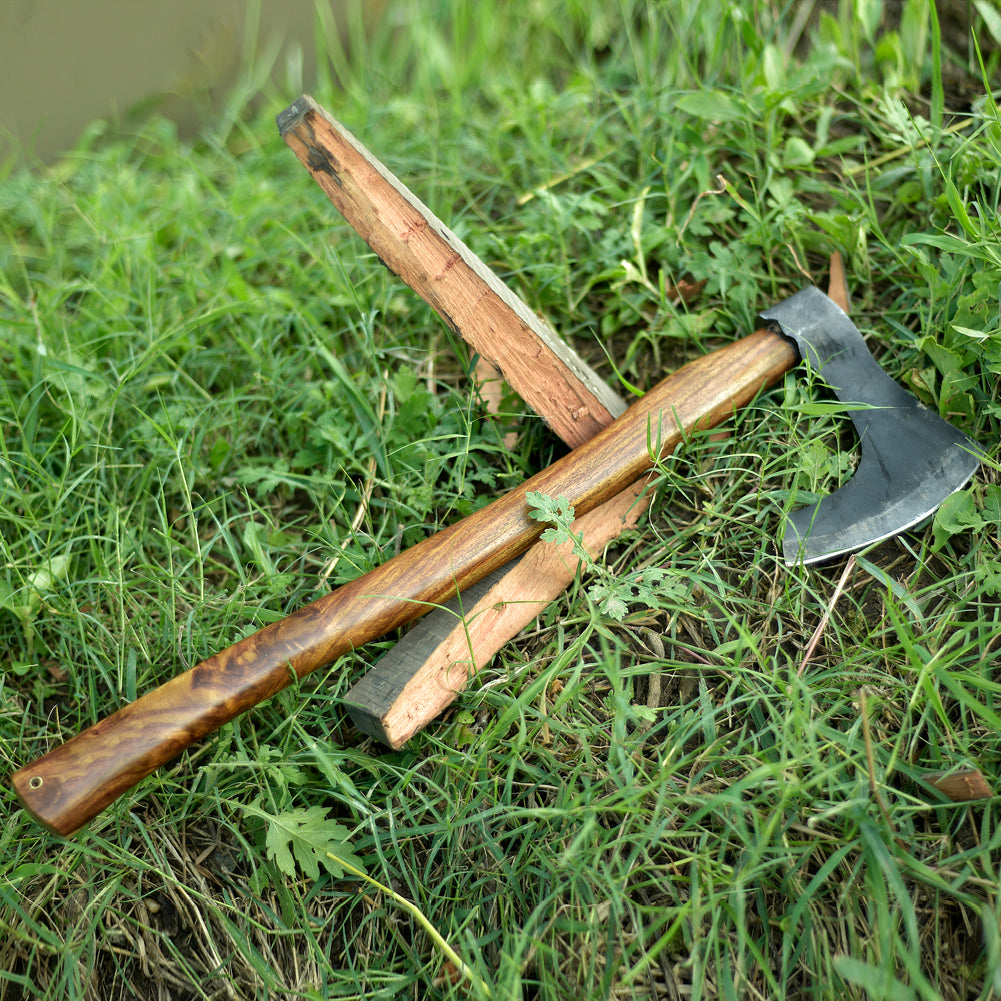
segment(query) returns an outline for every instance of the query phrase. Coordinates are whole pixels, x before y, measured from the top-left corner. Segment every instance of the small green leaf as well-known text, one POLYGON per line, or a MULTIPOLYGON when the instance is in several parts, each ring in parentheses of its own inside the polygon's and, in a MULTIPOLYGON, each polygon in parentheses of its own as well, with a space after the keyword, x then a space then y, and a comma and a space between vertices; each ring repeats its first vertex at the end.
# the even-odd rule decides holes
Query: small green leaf
POLYGON ((572 526, 575 516, 574 508, 564 495, 554 498, 539 492, 529 492, 526 496, 530 517, 539 521, 549 522, 552 526, 542 532, 540 537, 542 541, 559 545, 569 544, 577 557, 586 567, 594 569, 594 561, 583 545, 583 532, 573 533, 572 526))
POLYGON ((985 521, 991 523, 995 526, 1001 528, 1001 485, 995 484, 989 484, 985 487, 984 494, 983 516, 985 521))
POLYGON ((594 584, 587 593, 598 606, 602 614, 616 621, 622 621, 629 610, 625 601, 621 598, 618 587, 613 583, 594 584))
POLYGON ((16 589, 12 588, 4 582, 0 580, 0 609, 6 609, 20 619, 22 619, 28 615, 29 610, 22 597, 23 592, 23 588, 16 589))
POLYGON ((669 571, 663 568, 653 567, 619 578, 610 578, 603 582, 592 585, 588 591, 589 597, 597 603, 601 613, 620 622, 628 612, 630 604, 640 604, 651 609, 661 608, 666 601, 680 598, 684 592, 684 586, 679 582, 670 580, 669 571))
POLYGON ((971 328, 953 323, 951 329, 964 336, 982 342, 990 340, 990 335, 982 330, 975 330, 971 328))
POLYGON ((951 179, 945 178, 945 185, 946 196, 950 207, 963 229, 971 239, 977 240, 981 239, 981 231, 974 224, 955 184, 951 179))
POLYGON ((975 568, 974 573, 975 580, 982 586, 985 593, 993 597, 1001 596, 1001 571, 993 561, 983 563, 975 568))
POLYGON ((349 832, 347 827, 327 818, 328 810, 319 806, 290 810, 274 815, 255 804, 241 804, 243 811, 264 820, 266 829, 265 842, 268 856, 286 876, 295 877, 297 865, 305 876, 313 880, 318 879, 320 863, 335 879, 344 876, 344 868, 329 855, 334 855, 359 869, 364 868, 360 859, 352 853, 347 839, 349 832))
POLYGON ((933 532, 933 549, 938 550, 954 535, 978 530, 984 527, 985 522, 977 512, 972 489, 954 492, 938 509, 934 517, 933 532))
POLYGON ((706 89, 689 93, 677 99, 675 106, 686 113, 707 121, 724 122, 734 122, 748 119, 748 112, 745 106, 723 91, 706 89))
POLYGON ((915 1001, 917 995, 912 989, 894 978, 887 968, 872 965, 845 955, 836 955, 833 961, 833 966, 838 975, 848 982, 858 986, 865 991, 867 997, 884 1001, 915 1001))
POLYGON ((786 142, 783 154, 783 164, 788 167, 807 166, 813 162, 815 155, 813 150, 808 143, 799 137, 794 136, 789 138, 786 142))
POLYGON ((252 521, 248 521, 243 531, 242 540, 261 570, 270 577, 277 574, 277 569, 264 547, 264 542, 266 538, 266 529, 261 525, 252 521))
POLYGON ((906 246, 920 244, 932 246, 943 251, 965 256, 984 261, 996 267, 999 259, 998 254, 989 243, 977 242, 972 243, 949 234, 921 233, 908 233, 901 236, 900 244, 906 246))
POLYGON ((40 608, 44 596, 54 591, 56 587, 68 574, 71 558, 67 552, 43 562, 27 579, 24 586, 12 587, 0 581, 0 608, 5 608, 10 611, 24 623, 33 618, 40 608))
POLYGON ((67 552, 47 561, 28 578, 28 584, 31 590, 41 595, 51 592, 55 587, 56 583, 62 581, 67 575, 71 558, 67 552))
POLYGON ((534 520, 552 522, 557 524, 571 522, 574 518, 574 509, 565 494, 554 498, 541 492, 532 491, 526 494, 526 500, 529 505, 529 514, 534 520))

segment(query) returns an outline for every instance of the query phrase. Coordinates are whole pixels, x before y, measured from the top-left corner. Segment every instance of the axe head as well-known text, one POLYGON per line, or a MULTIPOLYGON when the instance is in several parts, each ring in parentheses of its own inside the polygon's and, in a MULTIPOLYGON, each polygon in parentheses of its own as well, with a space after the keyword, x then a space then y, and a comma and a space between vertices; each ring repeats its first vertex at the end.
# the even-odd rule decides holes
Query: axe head
POLYGON ((979 447, 891 380, 870 354, 861 335, 844 311, 817 288, 808 287, 763 314, 762 318, 796 343, 801 355, 844 403, 861 405, 848 411, 861 441, 860 461, 850 481, 836 492, 789 515, 783 545, 786 565, 814 563, 859 550, 918 524, 931 515, 949 495, 962 487, 979 467, 979 447))

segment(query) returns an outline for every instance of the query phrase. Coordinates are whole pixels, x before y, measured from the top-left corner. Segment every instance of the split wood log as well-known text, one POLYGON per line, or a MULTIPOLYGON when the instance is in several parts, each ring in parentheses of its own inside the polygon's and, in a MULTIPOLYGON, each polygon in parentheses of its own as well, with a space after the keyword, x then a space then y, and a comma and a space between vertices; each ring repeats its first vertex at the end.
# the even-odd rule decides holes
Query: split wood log
POLYGON ((522 301, 436 216, 347 131, 308 96, 301 97, 278 117, 281 135, 337 209, 378 256, 381 261, 432 306, 448 326, 498 369, 503 377, 571 448, 583 443, 625 410, 625 404, 607 385, 555 332, 522 301))
MULTIPOLYGON (((572 545, 538 542, 518 560, 422 619, 350 689, 344 699, 349 714, 359 729, 397 750, 454 702, 478 671, 514 636, 533 621, 568 588, 578 574, 581 560, 572 552, 572 545)), ((571 531, 582 536, 583 547, 593 559, 599 557, 606 545, 623 531, 634 526, 649 504, 650 494, 645 477, 598 508, 574 520, 571 531)))

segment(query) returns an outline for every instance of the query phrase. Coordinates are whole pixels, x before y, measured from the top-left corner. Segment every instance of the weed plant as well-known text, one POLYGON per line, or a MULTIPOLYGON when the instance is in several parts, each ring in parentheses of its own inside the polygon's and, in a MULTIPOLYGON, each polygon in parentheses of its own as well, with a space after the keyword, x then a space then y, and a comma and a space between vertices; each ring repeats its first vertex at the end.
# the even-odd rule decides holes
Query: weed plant
MULTIPOLYGON (((447 713, 398 753, 383 749, 348 723, 341 698, 392 639, 361 649, 240 719, 151 777, 70 841, 42 832, 5 787, 0 846, 0 999, 784 998, 954 999, 1001 996, 1001 842, 994 798, 955 802, 930 782, 936 772, 999 783, 999 440, 1001 127, 994 95, 1001 27, 995 5, 975 2, 957 40, 929 0, 827 4, 436 0, 392 3, 371 36, 355 29, 347 57, 318 5, 319 78, 308 89, 624 393, 648 388, 675 366, 753 329, 757 311, 809 282, 825 285, 830 254, 845 258, 853 316, 887 372, 982 444, 988 460, 930 524, 828 568, 784 568, 776 547, 786 511, 841 484, 852 472, 852 437, 818 385, 798 371, 728 422, 725 441, 698 435, 659 465, 652 511, 489 665, 447 713)), ((471 388, 468 355, 434 313, 387 272, 335 212, 278 136, 273 117, 305 88, 290 64, 287 86, 264 85, 272 67, 249 59, 244 86, 193 142, 157 118, 129 134, 98 122, 58 164, 6 170, 0 188, 0 757, 9 772, 191 665, 477 508, 560 453, 550 434, 526 413, 513 449, 471 388)))

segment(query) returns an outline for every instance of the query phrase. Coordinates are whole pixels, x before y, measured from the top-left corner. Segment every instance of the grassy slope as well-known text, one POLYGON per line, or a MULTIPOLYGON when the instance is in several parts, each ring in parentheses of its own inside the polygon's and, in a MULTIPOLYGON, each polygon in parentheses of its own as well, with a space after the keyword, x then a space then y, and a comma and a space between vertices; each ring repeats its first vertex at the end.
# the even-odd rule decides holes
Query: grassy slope
MULTIPOLYGON (((995 803, 952 805, 919 781, 926 773, 968 763, 997 776, 998 529, 1001 494, 993 465, 932 525, 864 555, 834 600, 843 567, 785 571, 775 556, 782 511, 847 475, 837 418, 810 410, 817 393, 796 375, 735 421, 727 443, 698 439, 663 466, 654 514, 606 555, 613 579, 643 567, 664 568, 671 586, 620 621, 600 611, 583 581, 498 659, 452 713, 399 754, 383 753, 346 724, 338 699, 376 653, 367 649, 234 725, 142 786, 71 843, 40 834, 5 790, 8 818, 0 835, 0 997, 679 997, 863 997, 966 997, 1001 992, 995 803), (363 884, 323 854, 329 847, 417 906, 435 934, 383 890, 363 884), (825 611, 832 613, 808 662, 805 651, 825 611), (466 981, 438 935, 469 965, 466 981)), ((365 251, 277 137, 272 118, 295 94, 295 86, 184 145, 160 122, 127 142, 99 135, 54 169, 8 176, 0 189, 0 422, 0 651, 0 754, 11 769, 215 650, 477 506, 554 455, 551 439, 530 420, 513 454, 471 396, 463 359, 440 322, 365 251)), ((887 369, 997 454, 1001 247, 996 226, 1001 148, 997 115, 981 90, 944 89, 969 60, 939 47, 926 3, 908 3, 898 32, 836 14, 804 27, 798 5, 743 14, 737 4, 527 3, 407 5, 364 47, 339 91, 321 83, 317 96, 612 379, 606 350, 628 381, 645 388, 676 363, 749 329, 757 309, 824 275, 831 251, 846 256, 855 317, 887 369), (686 308, 664 295, 683 276, 707 284, 686 308)))

